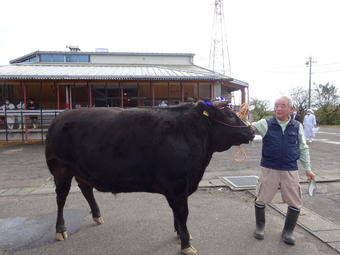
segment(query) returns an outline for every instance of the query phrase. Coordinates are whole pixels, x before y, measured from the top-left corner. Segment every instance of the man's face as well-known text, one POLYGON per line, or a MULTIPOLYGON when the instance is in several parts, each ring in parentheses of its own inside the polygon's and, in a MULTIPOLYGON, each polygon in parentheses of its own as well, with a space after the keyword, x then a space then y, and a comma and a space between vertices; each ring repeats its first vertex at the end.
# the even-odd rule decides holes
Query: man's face
POLYGON ((275 103, 274 109, 275 115, 276 118, 282 121, 286 121, 289 119, 289 115, 290 115, 292 111, 292 106, 291 108, 288 104, 288 100, 285 98, 279 98, 275 103))

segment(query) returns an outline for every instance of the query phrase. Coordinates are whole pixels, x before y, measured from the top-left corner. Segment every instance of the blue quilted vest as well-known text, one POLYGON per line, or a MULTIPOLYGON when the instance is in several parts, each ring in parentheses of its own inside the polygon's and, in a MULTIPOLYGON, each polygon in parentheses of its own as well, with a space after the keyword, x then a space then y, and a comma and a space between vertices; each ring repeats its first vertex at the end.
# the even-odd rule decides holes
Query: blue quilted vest
POLYGON ((299 147, 299 140, 298 136, 299 130, 299 122, 295 120, 291 119, 289 123, 288 123, 284 132, 282 132, 282 129, 276 118, 266 119, 268 125, 268 129, 266 134, 263 138, 262 153, 261 166, 268 168, 279 170, 298 170, 297 160, 298 160, 300 156, 299 147))

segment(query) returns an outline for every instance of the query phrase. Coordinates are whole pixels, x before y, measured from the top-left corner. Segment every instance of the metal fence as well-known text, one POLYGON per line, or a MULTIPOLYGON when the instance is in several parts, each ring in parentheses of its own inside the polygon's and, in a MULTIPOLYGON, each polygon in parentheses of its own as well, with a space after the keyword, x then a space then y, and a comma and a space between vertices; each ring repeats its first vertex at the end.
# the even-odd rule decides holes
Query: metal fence
POLYGON ((65 110, 5 110, 0 112, 0 141, 22 141, 22 142, 34 140, 45 140, 47 131, 49 126, 55 117, 65 110))

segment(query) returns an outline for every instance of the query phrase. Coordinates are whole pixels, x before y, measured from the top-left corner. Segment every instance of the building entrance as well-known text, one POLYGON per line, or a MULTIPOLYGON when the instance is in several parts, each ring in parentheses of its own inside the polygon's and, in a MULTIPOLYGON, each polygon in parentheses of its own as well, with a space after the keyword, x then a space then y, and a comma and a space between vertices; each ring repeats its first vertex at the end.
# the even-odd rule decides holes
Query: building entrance
POLYGON ((120 97, 121 97, 120 93, 120 89, 118 85, 95 85, 97 86, 93 86, 93 106, 98 107, 119 107, 120 105, 120 97))

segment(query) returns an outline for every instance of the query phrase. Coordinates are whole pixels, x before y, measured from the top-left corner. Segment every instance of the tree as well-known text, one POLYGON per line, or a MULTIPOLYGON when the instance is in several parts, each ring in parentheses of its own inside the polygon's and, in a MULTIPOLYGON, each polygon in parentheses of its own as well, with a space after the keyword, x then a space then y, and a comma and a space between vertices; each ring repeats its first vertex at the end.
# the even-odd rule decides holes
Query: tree
POLYGON ((340 106, 330 105, 326 105, 321 107, 315 112, 316 118, 318 123, 322 124, 331 125, 339 125, 340 123, 340 106))
POLYGON ((333 84, 327 83, 324 85, 321 84, 317 85, 314 84, 315 87, 314 90, 315 99, 314 97, 314 103, 313 105, 317 108, 323 107, 325 106, 338 105, 339 103, 339 95, 337 95, 337 89, 333 84))
POLYGON ((339 95, 337 95, 337 88, 333 84, 327 83, 324 85, 320 84, 315 86, 314 93, 315 97, 313 107, 314 105, 317 109, 315 114, 317 119, 320 124, 340 124, 340 114, 339 99, 339 95))
POLYGON ((290 92, 290 96, 293 102, 293 105, 299 113, 303 115, 307 112, 308 106, 308 90, 305 89, 301 87, 295 87, 297 88, 293 88, 290 92))
POLYGON ((269 114, 269 101, 267 100, 261 100, 256 98, 252 98, 250 101, 250 105, 254 107, 251 107, 254 109, 250 112, 252 112, 254 121, 260 120, 261 119, 265 117, 269 114))

